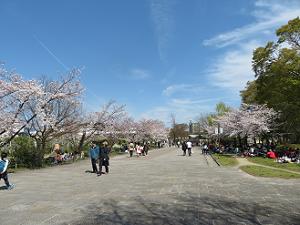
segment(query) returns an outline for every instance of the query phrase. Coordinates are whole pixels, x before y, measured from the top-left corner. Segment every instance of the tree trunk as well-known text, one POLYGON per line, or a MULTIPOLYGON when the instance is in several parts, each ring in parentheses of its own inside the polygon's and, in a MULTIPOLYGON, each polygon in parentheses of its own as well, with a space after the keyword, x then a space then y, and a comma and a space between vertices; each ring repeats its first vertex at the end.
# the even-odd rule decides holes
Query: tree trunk
POLYGON ((238 144, 239 148, 243 149, 242 148, 242 141, 240 135, 238 135, 238 144))
POLYGON ((245 135, 244 140, 244 148, 247 149, 248 145, 248 137, 249 136, 245 135))
POLYGON ((42 136, 43 137, 37 138, 36 139, 37 145, 35 153, 35 157, 34 157, 35 159, 33 163, 32 164, 33 167, 42 167, 43 165, 44 153, 45 155, 46 149, 47 140, 46 138, 42 136))
POLYGON ((86 138, 86 132, 84 131, 81 137, 77 150, 78 153, 81 153, 83 150, 84 143, 86 138))

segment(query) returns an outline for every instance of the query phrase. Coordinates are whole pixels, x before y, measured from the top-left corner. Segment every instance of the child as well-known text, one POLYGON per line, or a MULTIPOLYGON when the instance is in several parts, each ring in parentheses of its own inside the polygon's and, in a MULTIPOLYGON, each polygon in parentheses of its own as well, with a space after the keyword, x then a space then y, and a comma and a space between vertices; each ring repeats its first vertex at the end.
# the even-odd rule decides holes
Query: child
POLYGON ((0 166, 0 180, 3 179, 5 183, 7 189, 10 190, 14 188, 14 185, 9 183, 8 178, 7 170, 9 162, 9 160, 7 158, 7 153, 3 152, 1 153, 0 166))

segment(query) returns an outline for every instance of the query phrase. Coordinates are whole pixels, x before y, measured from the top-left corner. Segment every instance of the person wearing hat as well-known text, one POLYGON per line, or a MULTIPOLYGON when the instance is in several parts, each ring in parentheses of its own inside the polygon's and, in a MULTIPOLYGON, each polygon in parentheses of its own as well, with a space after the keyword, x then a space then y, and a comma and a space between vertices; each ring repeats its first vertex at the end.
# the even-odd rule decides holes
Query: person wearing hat
POLYGON ((104 165, 105 169, 107 175, 109 172, 109 154, 110 150, 108 146, 108 142, 106 140, 105 143, 104 141, 100 150, 99 159, 99 169, 98 176, 101 176, 102 174, 102 168, 104 165))

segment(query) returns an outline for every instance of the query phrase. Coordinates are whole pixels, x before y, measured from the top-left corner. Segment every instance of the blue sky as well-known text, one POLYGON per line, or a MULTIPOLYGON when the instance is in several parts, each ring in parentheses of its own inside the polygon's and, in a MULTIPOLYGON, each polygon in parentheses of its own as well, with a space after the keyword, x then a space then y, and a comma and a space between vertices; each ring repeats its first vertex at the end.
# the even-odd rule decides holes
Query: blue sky
POLYGON ((27 0, 0 0, 0 61, 5 62, 6 67, 14 69, 28 79, 37 78, 45 75, 55 78, 73 67, 84 67, 81 78, 86 90, 84 101, 87 112, 97 110, 103 103, 111 99, 126 105, 129 112, 134 118, 157 118, 169 122, 171 113, 175 114, 178 122, 185 122, 196 119, 199 115, 214 111, 215 104, 221 101, 234 107, 238 107, 240 103, 239 91, 243 88, 248 80, 252 80, 251 61, 253 49, 275 38, 274 32, 279 26, 300 15, 300 1, 296 0, 132 0, 125 1, 119 0, 106 1, 102 0, 53 0, 49 1, 27 0))

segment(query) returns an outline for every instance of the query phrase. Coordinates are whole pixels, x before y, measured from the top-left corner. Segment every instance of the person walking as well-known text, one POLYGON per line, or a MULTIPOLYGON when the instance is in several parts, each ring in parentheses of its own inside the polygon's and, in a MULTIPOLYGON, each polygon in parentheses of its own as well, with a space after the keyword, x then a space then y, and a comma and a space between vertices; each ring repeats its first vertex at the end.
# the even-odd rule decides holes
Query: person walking
POLYGON ((135 147, 136 149, 136 153, 138 157, 140 156, 142 152, 141 151, 142 149, 140 147, 140 143, 137 143, 135 147))
POLYGON ((104 141, 106 142, 103 142, 101 149, 100 147, 99 160, 99 169, 98 176, 101 176, 102 174, 102 168, 104 165, 105 169, 107 175, 109 172, 109 156, 110 150, 108 146, 108 142, 104 141))
POLYGON ((9 163, 9 161, 7 157, 9 155, 5 152, 3 152, 1 153, 0 166, 0 180, 3 179, 5 183, 7 190, 10 190, 14 188, 14 185, 9 183, 7 170, 9 163))
POLYGON ((192 142, 190 140, 186 143, 188 151, 188 155, 191 156, 192 150, 192 142))
POLYGON ((208 147, 206 143, 205 143, 202 150, 202 154, 207 154, 208 152, 208 147))
POLYGON ((89 151, 89 155, 91 160, 92 168, 92 173, 98 173, 97 165, 97 161, 99 157, 99 148, 94 142, 93 144, 92 142, 91 147, 89 151))
POLYGON ((144 144, 144 154, 147 155, 148 155, 149 147, 148 143, 146 141, 144 144))
POLYGON ((187 145, 185 141, 183 141, 182 146, 183 156, 185 156, 186 155, 187 145))
POLYGON ((129 149, 130 157, 134 156, 133 155, 133 153, 135 149, 134 143, 132 141, 129 145, 128 151, 129 149))

